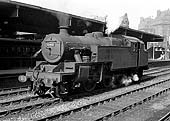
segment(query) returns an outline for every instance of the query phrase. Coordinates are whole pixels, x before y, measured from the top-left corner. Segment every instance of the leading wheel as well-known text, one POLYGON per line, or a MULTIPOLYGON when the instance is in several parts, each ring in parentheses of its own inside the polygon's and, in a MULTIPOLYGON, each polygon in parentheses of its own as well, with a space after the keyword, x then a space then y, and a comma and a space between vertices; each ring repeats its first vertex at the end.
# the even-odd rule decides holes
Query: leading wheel
POLYGON ((36 93, 40 96, 44 96, 46 91, 45 92, 45 87, 44 83, 40 83, 42 84, 37 85, 35 90, 35 94, 36 93))
POLYGON ((90 79, 87 80, 82 82, 82 88, 85 90, 83 91, 90 92, 94 90, 96 86, 96 82, 90 79))
POLYGON ((41 88, 37 88, 39 89, 35 92, 40 96, 44 96, 45 94, 45 89, 41 88))

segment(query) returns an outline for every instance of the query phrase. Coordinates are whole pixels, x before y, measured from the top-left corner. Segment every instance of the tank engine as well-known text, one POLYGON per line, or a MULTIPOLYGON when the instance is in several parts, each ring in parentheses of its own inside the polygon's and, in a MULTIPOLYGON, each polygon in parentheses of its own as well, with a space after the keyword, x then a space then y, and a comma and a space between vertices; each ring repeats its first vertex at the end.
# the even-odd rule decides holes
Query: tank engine
POLYGON ((41 49, 43 57, 46 61, 42 62, 38 62, 35 68, 26 72, 26 76, 20 76, 19 79, 22 83, 29 79, 33 82, 33 90, 39 95, 45 95, 48 91, 51 95, 56 96, 63 94, 68 93, 78 87, 83 89, 88 92, 94 90, 97 83, 106 88, 115 87, 121 85, 127 85, 134 81, 138 81, 142 74, 144 69, 148 69, 148 54, 144 47, 144 43, 137 38, 121 35, 117 35, 110 37, 104 37, 101 32, 97 32, 89 33, 84 36, 72 36, 67 33, 67 29, 61 26, 59 34, 50 34, 46 36, 42 42, 41 49))

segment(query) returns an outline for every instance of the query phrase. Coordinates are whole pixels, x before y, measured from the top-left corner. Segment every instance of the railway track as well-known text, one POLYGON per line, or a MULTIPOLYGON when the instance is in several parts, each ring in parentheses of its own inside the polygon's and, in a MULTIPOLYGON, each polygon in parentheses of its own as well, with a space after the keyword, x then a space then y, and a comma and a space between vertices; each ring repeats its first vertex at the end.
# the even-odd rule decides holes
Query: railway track
POLYGON ((162 117, 157 121, 170 121, 170 112, 167 113, 162 117))
POLYGON ((162 67, 158 67, 148 68, 150 69, 143 71, 146 72, 152 72, 156 70, 162 69, 169 68, 169 66, 160 66, 162 67))
POLYGON ((129 109, 129 110, 124 112, 119 115, 109 118, 108 121, 139 121, 170 121, 169 119, 170 109, 170 91, 167 91, 167 92, 163 94, 158 96, 158 97, 153 100, 150 100, 143 104, 135 107, 136 108, 129 109))
MULTIPOLYGON (((15 112, 21 112, 21 110, 24 110, 29 108, 30 109, 34 108, 32 107, 37 107, 41 105, 41 107, 43 107, 42 105, 46 105, 46 103, 48 103, 48 105, 53 103, 57 101, 58 102, 59 102, 58 100, 54 100, 54 102, 52 101, 48 101, 50 102, 46 101, 47 102, 43 101, 42 102, 37 99, 40 97, 36 96, 29 95, 29 97, 26 96, 21 98, 22 99, 18 99, 17 97, 16 101, 14 98, 14 100, 6 101, 1 101, 1 103, 0 103, 2 107, 7 106, 5 107, 9 106, 7 107, 11 109, 9 110, 5 108, 6 109, 2 111, 2 109, 0 114, 3 115, 3 116, 11 113, 11 114, 15 112), (25 102, 31 102, 34 101, 39 101, 39 103, 35 103, 35 105, 33 105, 31 104, 23 107, 21 106, 17 107, 19 106, 14 107, 16 106, 12 106, 14 105, 25 102), (10 107, 11 105, 12 107, 12 108, 10 107)), ((20 91, 23 92, 28 91, 26 88, 26 91, 25 88, 21 88, 21 89, 25 89, 23 90, 18 89, 14 88, 16 89, 4 89, 6 90, 2 92, 10 92, 8 95, 15 93, 14 94, 18 91, 17 90, 20 92, 20 91), (12 92, 8 91, 11 90, 12 90, 12 92)), ((165 69, 162 70, 165 71, 165 69)), ((19 93, 17 93, 17 94, 21 94, 19 93)))
POLYGON ((51 119, 57 120, 56 119, 64 121, 65 120, 74 121, 78 120, 87 121, 93 121, 104 120, 112 116, 115 116, 121 113, 133 108, 146 102, 159 96, 160 95, 165 93, 170 90, 169 86, 166 84, 170 84, 169 79, 162 81, 152 84, 145 86, 138 87, 135 89, 126 88, 126 90, 121 90, 115 93, 116 92, 109 92, 107 95, 106 93, 99 96, 85 98, 73 103, 64 105, 57 106, 52 108, 46 112, 47 110, 44 111, 44 114, 34 119, 39 121, 51 119), (161 90, 160 87, 165 87, 161 90), (53 112, 52 114, 47 112, 51 112, 50 111, 53 112), (43 115, 47 114, 46 115, 46 116, 43 115), (163 84, 164 86, 161 85, 163 84), (73 113, 76 112, 78 113, 73 113))
POLYGON ((170 68, 169 66, 164 66, 166 67, 160 67, 152 68, 148 70, 144 71, 144 73, 143 73, 145 76, 158 73, 168 71, 170 68))
POLYGON ((48 98, 44 99, 40 98, 37 96, 33 96, 31 97, 20 99, 10 102, 11 105, 6 105, 6 103, 1 106, 0 114, 0 118, 1 118, 8 115, 12 115, 20 113, 27 111, 28 111, 44 107, 48 106, 53 105, 60 102, 60 99, 46 99, 48 98))
POLYGON ((22 87, 18 87, 10 88, 6 88, 0 89, 0 98, 11 96, 22 95, 28 93, 30 93, 30 87, 29 86, 26 86, 22 87))
MULTIPOLYGON (((37 120, 44 120, 48 119, 61 117, 64 115, 70 115, 71 112, 76 112, 80 110, 83 110, 92 106, 100 104, 109 100, 111 100, 119 98, 122 100, 120 95, 124 95, 131 94, 131 93, 132 92, 138 92, 141 90, 145 89, 146 87, 141 87, 138 85, 134 85, 132 86, 130 87, 126 87, 122 89, 114 90, 113 93, 116 94, 114 98, 112 94, 112 99, 107 99, 104 101, 97 101, 93 104, 91 104, 87 101, 92 100, 88 97, 85 97, 81 99, 75 100, 79 102, 74 103, 76 102, 75 101, 71 102, 66 102, 58 103, 61 102, 57 99, 52 99, 51 101, 47 99, 42 99, 41 101, 38 99, 37 98, 34 104, 30 104, 32 103, 32 101, 29 102, 31 103, 26 105, 20 106, 22 105, 13 106, 11 106, 16 108, 10 109, 10 110, 6 108, 6 110, 1 111, 1 117, 2 117, 6 116, 10 114, 9 118, 12 114, 19 114, 26 111, 30 111, 30 116, 28 117, 33 117, 37 120), (45 116, 45 115, 46 113, 41 112, 41 111, 46 109, 51 109, 48 111, 47 111, 48 113, 51 112, 50 110, 53 110, 53 112, 59 111, 60 113, 56 115, 45 116), (38 118, 37 119, 33 116, 31 115, 32 113, 33 112, 36 113, 34 114, 33 115, 36 115, 36 117, 37 117, 42 117, 40 119, 38 118), (134 88, 133 86, 139 87, 138 88, 140 89, 136 89, 137 91, 130 89, 134 89, 134 88), (69 103, 73 103, 73 105, 69 108, 69 103), (122 90, 126 90, 127 91, 126 92, 127 93, 123 93, 122 90), (82 104, 87 104, 83 106, 79 106, 82 104), (68 105, 64 108, 65 107, 61 107, 65 105, 68 105), (75 107, 82 107, 80 108, 74 109, 76 108, 75 107), (65 111, 68 110, 66 109, 73 109, 71 110, 65 111), (44 116, 39 116, 37 115, 42 115, 43 114, 44 116), (60 106, 57 108, 56 110, 56 106, 60 106), (131 90, 131 92, 130 92, 127 92, 128 90, 129 91, 131 90), (36 109, 33 111, 32 111, 32 109, 36 109), (53 107, 55 107, 55 111, 54 109, 53 107), (40 108, 42 109, 37 109, 40 108), (37 103, 38 102, 40 103, 37 103), (78 103, 78 106, 77 105, 78 103), (47 107, 49 108, 46 108, 47 107)), ((156 76, 164 74, 165 75, 170 73, 168 72, 166 72, 163 68, 161 73, 160 71, 158 75, 158 70, 155 75, 155 73, 151 73, 150 76, 156 76)), ((148 87, 152 87, 150 86, 154 84, 149 84, 155 82, 155 79, 154 81, 149 83, 147 87, 148 87)), ((158 83, 153 85, 156 85, 162 83, 160 82, 156 82, 158 83)), ((103 96, 99 96, 103 99, 104 95, 103 96)), ((24 101, 24 99, 21 100, 23 100, 22 102, 26 102, 28 101, 24 101)), ((31 100, 31 96, 30 98, 29 100, 31 100)), ((167 81, 162 81, 164 82, 168 81, 166 80, 167 81)), ((12 119, 13 120, 16 118, 12 119)), ((143 83, 142 85, 144 85, 143 83)), ((22 101, 18 101, 20 102, 22 101)), ((92 97, 93 99, 93 96, 92 97)))

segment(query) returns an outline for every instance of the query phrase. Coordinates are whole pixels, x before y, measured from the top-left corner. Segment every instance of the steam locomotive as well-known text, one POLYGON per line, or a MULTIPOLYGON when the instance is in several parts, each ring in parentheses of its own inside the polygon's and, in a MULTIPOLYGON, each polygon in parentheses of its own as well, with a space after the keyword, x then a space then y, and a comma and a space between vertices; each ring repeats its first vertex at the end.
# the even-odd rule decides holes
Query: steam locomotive
POLYGON ((148 68, 148 53, 145 49, 145 46, 143 42, 137 38, 123 35, 114 35, 111 37, 104 37, 102 32, 96 32, 88 33, 84 36, 73 36, 69 35, 67 31, 67 27, 60 27, 60 34, 50 34, 45 37, 41 44, 41 52, 45 60, 45 61, 36 62, 38 63, 33 69, 26 72, 26 75, 19 76, 19 81, 24 82, 28 80, 32 80, 32 85, 33 91, 39 95, 44 95, 48 93, 55 97, 56 97, 62 94, 66 94, 77 88, 82 88, 85 92, 90 92, 94 90, 97 84, 99 84, 105 88, 112 88, 116 87, 120 85, 129 85, 130 83, 140 81, 140 77, 142 76, 144 70, 148 68))

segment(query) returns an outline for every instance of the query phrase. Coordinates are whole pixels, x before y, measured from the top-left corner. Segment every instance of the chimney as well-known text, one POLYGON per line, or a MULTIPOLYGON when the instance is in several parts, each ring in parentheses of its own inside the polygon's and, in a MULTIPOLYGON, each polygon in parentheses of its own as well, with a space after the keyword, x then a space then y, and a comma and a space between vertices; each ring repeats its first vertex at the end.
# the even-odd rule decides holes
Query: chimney
POLYGON ((59 29, 60 29, 59 34, 65 35, 69 35, 68 32, 69 27, 67 26, 60 26, 59 29))
POLYGON ((68 14, 60 12, 56 12, 58 13, 52 13, 52 15, 56 17, 58 19, 59 23, 59 30, 60 28, 59 33, 60 34, 69 35, 68 32, 68 31, 70 24, 71 16, 68 14))

